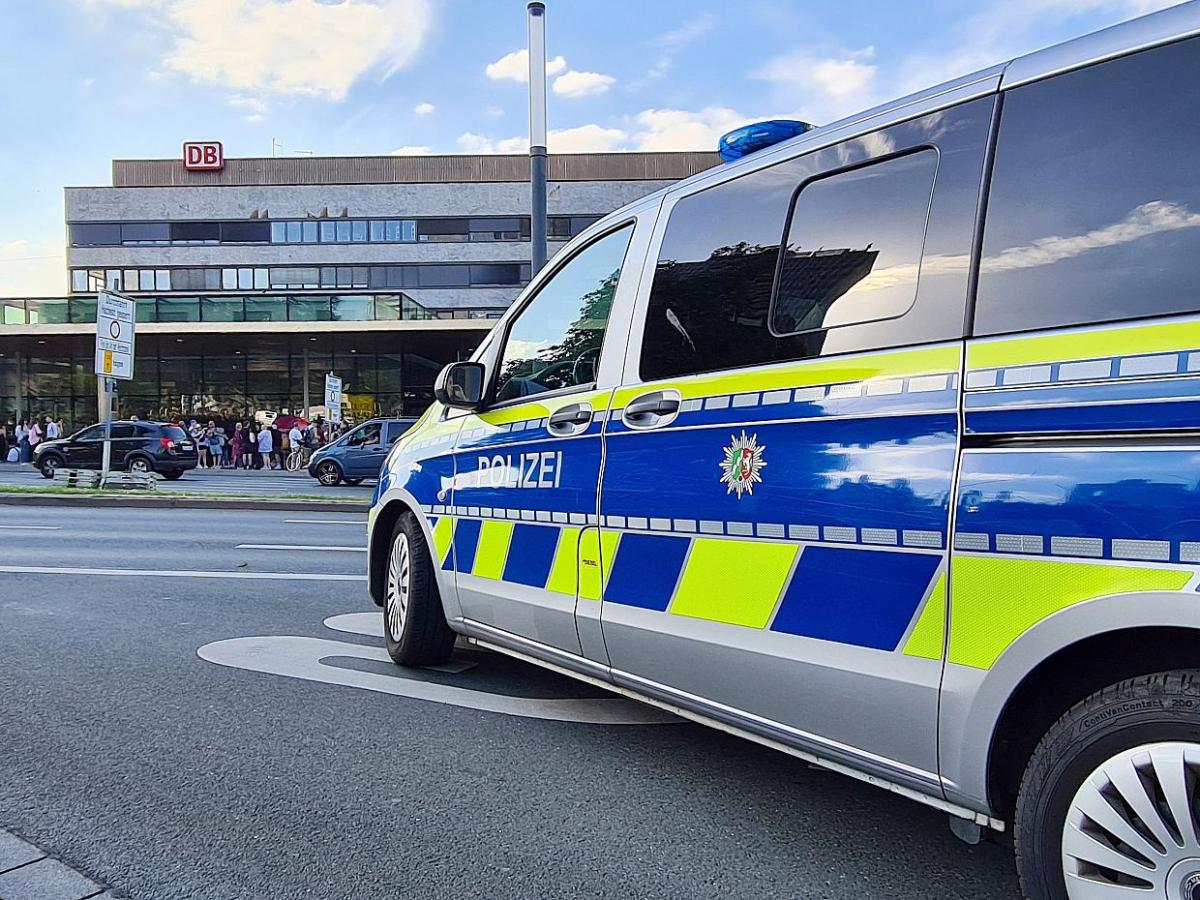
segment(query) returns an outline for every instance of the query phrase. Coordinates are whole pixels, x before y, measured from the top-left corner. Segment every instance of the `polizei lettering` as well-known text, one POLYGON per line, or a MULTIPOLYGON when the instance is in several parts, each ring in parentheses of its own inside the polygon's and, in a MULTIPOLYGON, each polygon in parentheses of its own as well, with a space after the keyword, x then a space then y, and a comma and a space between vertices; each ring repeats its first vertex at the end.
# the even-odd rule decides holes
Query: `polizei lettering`
POLYGON ((559 488, 562 469, 562 451, 546 451, 519 454, 515 456, 511 454, 478 457, 478 464, 475 487, 531 489, 559 488))

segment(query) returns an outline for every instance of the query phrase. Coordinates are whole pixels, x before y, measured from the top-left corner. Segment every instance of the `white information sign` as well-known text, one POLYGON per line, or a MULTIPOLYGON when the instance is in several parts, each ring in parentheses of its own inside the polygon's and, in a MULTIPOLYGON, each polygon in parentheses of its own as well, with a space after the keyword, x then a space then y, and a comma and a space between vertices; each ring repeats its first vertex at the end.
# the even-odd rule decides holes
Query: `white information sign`
POLYGON ((97 375, 126 380, 133 379, 135 334, 135 301, 131 298, 108 292, 99 292, 97 300, 97 326, 95 352, 95 371, 97 375))
POLYGON ((330 421, 334 424, 342 424, 342 379, 330 373, 325 376, 325 404, 330 421))

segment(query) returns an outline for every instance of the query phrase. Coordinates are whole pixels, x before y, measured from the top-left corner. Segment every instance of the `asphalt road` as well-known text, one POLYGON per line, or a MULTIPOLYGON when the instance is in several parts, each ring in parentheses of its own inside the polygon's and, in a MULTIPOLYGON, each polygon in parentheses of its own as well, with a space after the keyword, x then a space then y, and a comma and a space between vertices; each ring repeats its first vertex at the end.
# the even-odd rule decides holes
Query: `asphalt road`
MULTIPOLYGON (((316 496, 333 500, 370 500, 375 482, 370 481, 356 487, 343 484, 333 487, 324 487, 305 472, 290 473, 278 470, 251 470, 193 469, 174 482, 163 479, 158 482, 156 490, 166 493, 175 492, 202 494, 228 494, 252 497, 275 497, 293 495, 316 496)), ((46 479, 30 465, 5 464, 0 464, 0 485, 18 485, 28 487, 46 487, 57 483, 46 479)))
POLYGON ((402 671, 379 659, 381 639, 356 632, 378 628, 379 617, 360 579, 366 555, 349 550, 249 549, 238 545, 361 547, 364 519, 351 515, 241 511, 0 507, 0 822, 130 898, 332 898, 595 897, 1016 898, 1009 848, 991 842, 969 848, 950 835, 944 814, 692 723, 582 724, 597 711, 620 722, 646 716, 646 708, 504 657, 462 648, 446 671, 402 671), (574 701, 551 707, 576 711, 543 718, 546 700, 574 701), (474 707, 507 703, 514 709, 502 714, 474 707), (305 640, 234 640, 261 636, 294 636, 305 640), (238 658, 247 669, 208 660, 238 658))

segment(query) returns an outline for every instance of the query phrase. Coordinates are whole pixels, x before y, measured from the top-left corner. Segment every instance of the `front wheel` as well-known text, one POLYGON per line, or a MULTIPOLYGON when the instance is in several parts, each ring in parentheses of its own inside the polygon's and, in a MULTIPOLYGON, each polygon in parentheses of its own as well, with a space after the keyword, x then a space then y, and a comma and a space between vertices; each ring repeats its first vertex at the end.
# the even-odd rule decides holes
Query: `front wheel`
POLYGON ((57 457, 52 455, 47 455, 40 460, 38 466, 40 471, 44 478, 49 479, 53 479, 56 471, 62 464, 61 460, 57 457))
POLYGON ((406 512, 400 516, 394 529, 388 558, 385 600, 383 612, 385 643, 388 654, 398 665, 413 666, 433 665, 444 662, 450 657, 456 637, 446 621, 438 589, 430 550, 414 514, 406 512))
POLYGON ((335 486, 341 481, 341 473, 339 467, 333 462, 327 461, 319 464, 316 469, 316 476, 319 483, 324 486, 331 487, 335 486))
POLYGON ((1024 894, 1032 900, 1150 900, 1200 900, 1200 688, 1200 671, 1180 670, 1129 679, 1099 691, 1072 708, 1045 735, 1029 762, 1018 796, 1014 840, 1024 894))

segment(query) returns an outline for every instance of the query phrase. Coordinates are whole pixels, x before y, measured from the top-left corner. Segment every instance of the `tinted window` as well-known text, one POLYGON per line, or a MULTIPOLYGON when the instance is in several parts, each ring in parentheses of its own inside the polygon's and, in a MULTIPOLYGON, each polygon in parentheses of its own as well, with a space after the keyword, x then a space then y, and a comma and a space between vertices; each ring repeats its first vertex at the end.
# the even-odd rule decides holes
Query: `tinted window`
POLYGON ((808 183, 799 193, 794 207, 771 311, 771 328, 778 336, 901 316, 914 302, 927 214, 937 165, 937 152, 928 149, 910 155, 886 160, 808 183))
POLYGON ((501 401, 594 382, 605 330, 626 252, 632 233, 632 226, 626 226, 590 244, 574 256, 550 278, 513 321, 502 353, 495 391, 496 399, 501 401))
POLYGON ((111 431, 113 439, 126 439, 135 437, 135 431, 133 425, 129 424, 113 424, 111 431))
POLYGON ((1005 97, 983 242, 976 315, 976 333, 989 334, 1189 311, 1200 308, 1194 289, 1196 260, 1200 252, 1200 180, 1197 176, 1196 149, 1200 144, 1200 93, 1191 87, 1200 61, 1200 41, 1192 39, 1011 90, 1005 97))
POLYGON ((170 425, 163 428, 166 437, 176 441, 188 440, 187 436, 183 429, 178 426, 170 425))
POLYGON ((175 222, 170 224, 170 231, 171 239, 175 241, 220 241, 220 227, 218 222, 175 222))
POLYGON ((220 234, 222 242, 233 243, 265 243, 271 241, 271 233, 272 223, 264 220, 259 221, 225 222, 220 224, 220 234))
POLYGON ((167 242, 170 238, 170 230, 169 223, 126 223, 121 226, 121 233, 122 241, 128 243, 155 242, 167 242))
POLYGON ((117 224, 88 224, 71 224, 70 229, 71 241, 74 246, 100 246, 119 245, 121 241, 121 226, 117 224))
POLYGON ((104 436, 104 425, 95 425, 81 431, 74 436, 72 440, 81 441, 101 440, 104 436))

